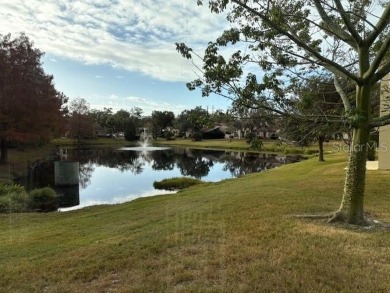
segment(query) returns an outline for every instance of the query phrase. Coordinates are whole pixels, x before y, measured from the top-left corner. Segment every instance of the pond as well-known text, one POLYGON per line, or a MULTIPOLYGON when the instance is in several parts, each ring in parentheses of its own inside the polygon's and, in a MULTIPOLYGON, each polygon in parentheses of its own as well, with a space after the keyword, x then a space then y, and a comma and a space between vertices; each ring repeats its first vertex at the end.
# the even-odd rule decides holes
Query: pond
POLYGON ((59 149, 57 156, 62 160, 79 162, 79 184, 75 186, 59 187, 54 185, 54 160, 42 162, 31 167, 29 176, 20 181, 29 189, 47 186, 53 187, 60 195, 60 210, 65 211, 94 205, 123 203, 137 198, 173 192, 154 189, 153 182, 168 178, 185 176, 213 182, 236 177, 249 173, 258 172, 277 167, 283 164, 296 162, 301 160, 301 156, 291 156, 271 154, 261 154, 249 152, 192 149, 188 148, 154 148, 126 147, 124 148, 81 148, 77 149, 67 148, 59 149))

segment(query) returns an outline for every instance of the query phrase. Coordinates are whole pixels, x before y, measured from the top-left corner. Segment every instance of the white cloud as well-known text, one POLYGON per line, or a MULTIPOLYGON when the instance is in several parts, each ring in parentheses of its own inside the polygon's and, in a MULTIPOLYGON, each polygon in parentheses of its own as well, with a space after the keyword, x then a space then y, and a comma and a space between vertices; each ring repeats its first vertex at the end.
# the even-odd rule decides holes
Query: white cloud
POLYGON ((100 96, 96 95, 88 97, 82 97, 89 101, 90 101, 93 109, 103 110, 105 108, 112 108, 114 113, 115 112, 122 109, 126 110, 130 110, 135 107, 140 107, 143 111, 143 115, 150 116, 152 112, 157 109, 160 111, 171 111, 178 115, 184 110, 188 108, 188 106, 181 104, 173 104, 165 101, 146 98, 134 96, 121 97, 113 94, 106 96, 100 96))
POLYGON ((169 1, 155 0, 130 1, 126 0, 91 0, 85 1, 47 0, 44 4, 39 0, 13 0, 12 3, 3 4, 0 13, 0 33, 4 34, 10 32, 14 34, 23 31, 34 41, 36 46, 43 51, 59 56, 81 61, 90 64, 108 64, 128 70, 141 73, 164 81, 187 81, 194 78, 192 64, 180 56, 175 49, 174 42, 185 42, 194 47, 200 48, 222 31, 226 23, 221 15, 211 14, 206 6, 198 7, 193 1, 173 0, 169 1))

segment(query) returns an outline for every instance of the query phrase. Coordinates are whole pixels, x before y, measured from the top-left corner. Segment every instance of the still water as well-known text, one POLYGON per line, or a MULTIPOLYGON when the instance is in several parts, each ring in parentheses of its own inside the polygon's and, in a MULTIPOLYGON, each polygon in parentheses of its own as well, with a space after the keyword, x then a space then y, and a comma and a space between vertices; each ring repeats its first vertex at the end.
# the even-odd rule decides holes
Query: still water
MULTIPOLYGON (((153 182, 168 178, 186 176, 214 182, 230 178, 234 178, 249 173, 258 172, 277 167, 283 164, 296 162, 300 160, 300 156, 292 156, 269 154, 259 154, 248 152, 204 150, 185 148, 99 148, 59 149, 58 154, 62 160, 79 161, 79 185, 63 188, 55 187, 59 193, 63 194, 59 210, 63 211, 101 204, 113 204, 126 202, 137 198, 172 192, 153 189, 153 182)), ((34 168, 35 174, 29 176, 30 187, 54 186, 53 178, 50 167, 34 168)))

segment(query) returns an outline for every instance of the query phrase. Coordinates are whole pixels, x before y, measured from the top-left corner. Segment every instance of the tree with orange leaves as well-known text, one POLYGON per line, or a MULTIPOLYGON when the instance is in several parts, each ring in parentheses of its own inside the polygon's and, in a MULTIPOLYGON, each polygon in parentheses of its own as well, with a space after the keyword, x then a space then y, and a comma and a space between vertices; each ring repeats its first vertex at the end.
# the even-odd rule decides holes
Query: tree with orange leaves
POLYGON ((0 35, 0 150, 0 163, 6 163, 8 159, 7 150, 10 142, 24 143, 37 142, 43 142, 55 134, 57 134, 63 125, 65 109, 64 105, 67 101, 67 97, 55 89, 52 76, 45 73, 42 67, 41 58, 43 54, 40 50, 33 47, 33 44, 25 34, 20 34, 19 37, 12 39, 10 34, 5 35, 0 35))

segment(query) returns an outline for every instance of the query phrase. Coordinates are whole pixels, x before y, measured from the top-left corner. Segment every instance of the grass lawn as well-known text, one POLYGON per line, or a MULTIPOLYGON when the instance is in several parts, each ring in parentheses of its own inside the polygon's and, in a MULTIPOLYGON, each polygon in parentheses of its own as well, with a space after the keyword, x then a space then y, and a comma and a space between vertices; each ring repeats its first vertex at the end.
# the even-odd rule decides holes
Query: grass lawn
MULTIPOLYGON (((390 234, 386 228, 361 228, 327 224, 322 220, 312 220, 294 217, 298 214, 330 212, 338 208, 342 191, 347 156, 342 153, 329 155, 326 162, 320 163, 313 159, 267 171, 217 183, 200 184, 175 194, 140 199, 121 205, 92 207, 65 213, 31 214, 0 214, 0 292, 390 292, 390 234)), ((385 222, 390 222, 389 171, 368 171, 366 209, 370 216, 385 222)))
MULTIPOLYGON (((243 150, 250 150, 250 146, 245 139, 233 139, 231 142, 227 139, 209 139, 196 142, 191 140, 191 138, 178 138, 174 140, 169 140, 159 139, 153 142, 154 144, 198 148, 230 149, 243 150)), ((283 153, 313 153, 313 152, 317 153, 318 149, 318 145, 314 144, 308 147, 302 147, 290 145, 284 142, 282 144, 279 140, 263 139, 261 140, 263 144, 261 151, 283 153)), ((324 144, 324 151, 328 153, 335 152, 337 151, 345 145, 342 141, 331 141, 324 144)))

